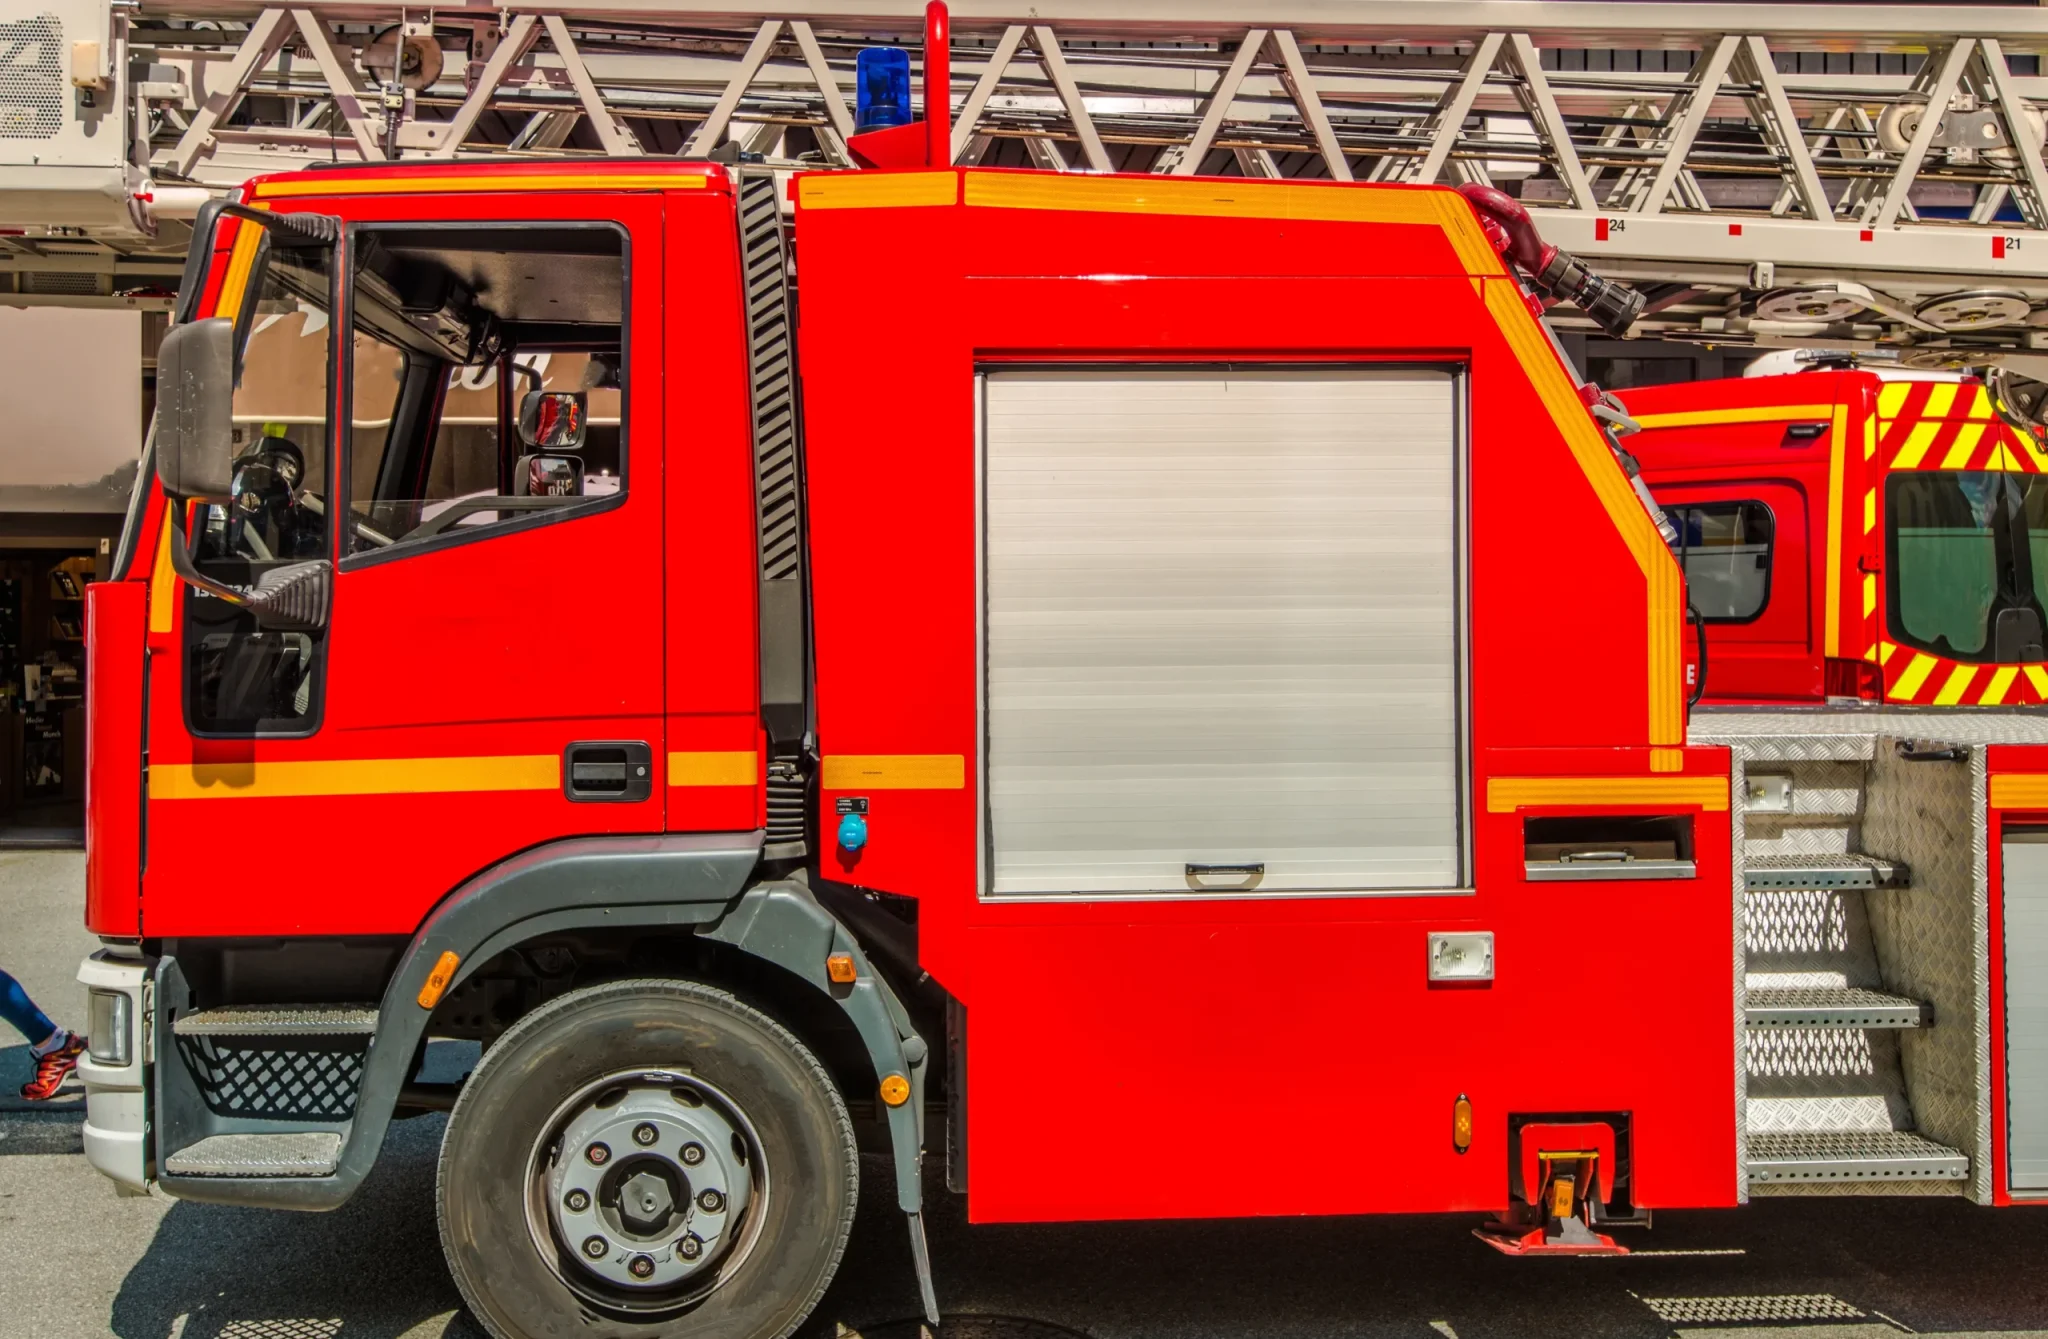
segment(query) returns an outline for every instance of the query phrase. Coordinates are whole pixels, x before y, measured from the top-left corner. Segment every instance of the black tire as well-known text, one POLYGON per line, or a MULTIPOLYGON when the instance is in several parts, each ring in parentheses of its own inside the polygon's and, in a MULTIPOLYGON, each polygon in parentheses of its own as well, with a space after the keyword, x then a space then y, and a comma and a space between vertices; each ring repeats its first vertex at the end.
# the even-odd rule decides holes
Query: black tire
POLYGON ((603 984, 566 994, 521 1019, 486 1051, 450 1115, 437 1171, 440 1239, 452 1274, 473 1315, 498 1339, 784 1339, 808 1316, 836 1272, 855 1215, 859 1164, 854 1131, 843 1100, 816 1056, 779 1022, 721 990, 690 981, 636 980, 603 984), (713 1291, 686 1308, 651 1317, 600 1311, 565 1285, 533 1240, 526 1209, 529 1159, 545 1125, 563 1102, 597 1079, 637 1068, 684 1070, 728 1096, 752 1124, 772 1184, 752 1247, 713 1291))

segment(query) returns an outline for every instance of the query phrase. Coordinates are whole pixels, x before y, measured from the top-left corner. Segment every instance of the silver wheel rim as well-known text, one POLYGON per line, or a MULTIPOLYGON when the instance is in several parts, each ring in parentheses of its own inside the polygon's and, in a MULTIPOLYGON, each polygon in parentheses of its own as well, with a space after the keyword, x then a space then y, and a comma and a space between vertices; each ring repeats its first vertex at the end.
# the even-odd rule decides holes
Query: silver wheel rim
POLYGON ((769 1196, 768 1169, 758 1136, 742 1108, 722 1091, 682 1071, 635 1069, 610 1074, 581 1088, 555 1109, 535 1141, 526 1170, 528 1226, 538 1253, 560 1282, 586 1301, 608 1310, 637 1314, 668 1312, 697 1303, 735 1273, 757 1241, 769 1196))

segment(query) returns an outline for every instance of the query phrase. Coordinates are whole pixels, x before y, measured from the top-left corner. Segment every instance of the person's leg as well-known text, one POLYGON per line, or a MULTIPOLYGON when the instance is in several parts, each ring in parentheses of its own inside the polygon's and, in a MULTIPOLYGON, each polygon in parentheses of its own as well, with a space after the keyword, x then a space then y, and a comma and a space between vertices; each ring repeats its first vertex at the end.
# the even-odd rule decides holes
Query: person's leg
POLYGON ((15 979, 4 970, 0 970, 0 1017, 15 1028, 33 1045, 39 1046, 53 1038, 58 1029, 54 1022, 38 1008, 15 979))

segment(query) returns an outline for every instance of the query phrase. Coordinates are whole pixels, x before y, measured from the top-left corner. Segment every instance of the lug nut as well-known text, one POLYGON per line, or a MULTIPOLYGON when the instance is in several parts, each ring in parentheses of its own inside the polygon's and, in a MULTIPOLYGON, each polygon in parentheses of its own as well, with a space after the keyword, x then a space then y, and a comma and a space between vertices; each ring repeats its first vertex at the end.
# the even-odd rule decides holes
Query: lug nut
POLYGON ((582 1246, 583 1253, 589 1258, 595 1260, 602 1259, 607 1253, 609 1249, 609 1244, 602 1236, 594 1235, 585 1240, 582 1246))
POLYGON ((590 1198, 587 1192, 581 1189, 572 1189, 565 1198, 565 1205, 572 1212, 580 1213, 587 1209, 590 1203, 590 1198))
POLYGON ((649 1256, 642 1254, 633 1257, 628 1265, 629 1272, 637 1279, 646 1279, 652 1276, 655 1270, 655 1263, 649 1256))
POLYGON ((593 1165, 601 1166, 608 1162, 611 1156, 611 1152, 607 1145, 601 1142, 591 1144, 586 1151, 586 1158, 593 1165))
POLYGON ((653 1145, 659 1139, 659 1130, 653 1123, 643 1122, 635 1127, 632 1132, 632 1137, 637 1144, 644 1146, 653 1145))
POLYGON ((676 1251, 684 1260, 695 1260, 701 1255, 703 1247, 701 1240, 693 1234, 679 1240, 676 1244, 676 1251))
POLYGON ((725 1198, 720 1191, 713 1189, 706 1189, 698 1197, 698 1205, 705 1211, 711 1213, 721 1212, 725 1206, 725 1198))
POLYGON ((684 1145, 681 1151, 681 1160, 687 1165, 696 1165, 702 1162, 705 1156, 705 1150, 700 1144, 692 1142, 684 1145))

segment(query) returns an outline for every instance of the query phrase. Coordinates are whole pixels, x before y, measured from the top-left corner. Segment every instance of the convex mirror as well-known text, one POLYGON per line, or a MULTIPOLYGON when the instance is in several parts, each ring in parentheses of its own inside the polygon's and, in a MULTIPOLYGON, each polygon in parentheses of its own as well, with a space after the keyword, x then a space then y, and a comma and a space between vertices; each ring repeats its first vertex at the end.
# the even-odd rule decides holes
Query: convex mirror
POLYGON ((576 450, 584 444, 587 425, 587 395, 583 392, 536 391, 528 391, 522 399, 517 426, 520 439, 526 446, 546 450, 576 450))

